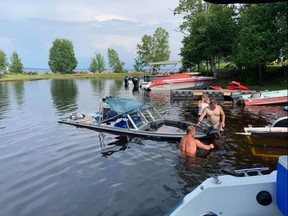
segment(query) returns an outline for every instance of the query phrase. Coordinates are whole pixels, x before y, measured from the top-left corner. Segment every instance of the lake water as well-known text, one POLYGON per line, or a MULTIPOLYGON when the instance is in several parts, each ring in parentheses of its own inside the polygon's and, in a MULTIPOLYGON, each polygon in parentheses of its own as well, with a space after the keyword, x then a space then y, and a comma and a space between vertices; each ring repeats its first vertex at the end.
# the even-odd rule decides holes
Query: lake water
POLYGON ((181 200, 184 196, 200 184, 203 180, 216 174, 226 174, 231 170, 254 167, 269 167, 271 171, 275 169, 279 155, 287 154, 287 139, 277 139, 254 137, 249 137, 235 134, 243 131, 243 127, 248 125, 259 126, 269 125, 279 117, 287 115, 282 106, 258 107, 248 107, 234 106, 229 102, 223 102, 222 106, 226 114, 226 127, 221 139, 213 141, 216 147, 213 151, 207 153, 200 150, 194 159, 180 155, 179 148, 179 142, 158 141, 136 138, 128 140, 124 137, 120 137, 56 123, 58 119, 75 111, 86 113, 92 113, 98 111, 100 101, 102 97, 111 96, 117 96, 129 98, 135 98, 140 101, 152 103, 158 110, 168 110, 167 118, 176 119, 181 119, 181 113, 188 112, 194 113, 197 109, 196 102, 186 101, 171 102, 168 94, 153 93, 147 94, 140 90, 132 92, 132 86, 125 90, 123 80, 42 80, 38 81, 14 82, 4 82, 0 83, 0 214, 4 216, 64 216, 148 215, 164 215, 181 200))

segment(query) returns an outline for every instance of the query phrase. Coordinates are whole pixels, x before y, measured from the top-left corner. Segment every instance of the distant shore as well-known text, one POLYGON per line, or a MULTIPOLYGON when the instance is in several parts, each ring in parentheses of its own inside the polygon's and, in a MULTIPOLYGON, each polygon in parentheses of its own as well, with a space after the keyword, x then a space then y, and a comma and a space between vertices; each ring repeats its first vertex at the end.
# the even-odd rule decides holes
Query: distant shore
POLYGON ((27 72, 24 74, 0 74, 0 82, 11 81, 26 81, 33 80, 54 79, 124 79, 125 76, 134 77, 134 76, 141 77, 145 74, 143 72, 139 72, 119 73, 83 73, 63 74, 55 74, 51 73, 39 74, 27 74, 27 72))

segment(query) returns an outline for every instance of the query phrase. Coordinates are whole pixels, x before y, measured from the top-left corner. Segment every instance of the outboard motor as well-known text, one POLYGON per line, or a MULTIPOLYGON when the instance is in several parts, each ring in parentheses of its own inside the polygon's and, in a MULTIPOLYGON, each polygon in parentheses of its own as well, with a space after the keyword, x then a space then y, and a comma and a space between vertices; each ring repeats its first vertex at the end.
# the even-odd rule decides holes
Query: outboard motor
POLYGON ((134 86, 135 87, 139 87, 139 77, 134 77, 132 78, 132 82, 134 86))
POLYGON ((124 81, 125 87, 128 87, 129 85, 129 77, 127 76, 125 76, 124 81))
POLYGON ((221 135, 219 130, 217 129, 209 128, 206 134, 207 134, 208 137, 216 139, 219 139, 221 135))
POLYGON ((132 90, 132 94, 139 93, 139 87, 138 86, 134 86, 132 90))

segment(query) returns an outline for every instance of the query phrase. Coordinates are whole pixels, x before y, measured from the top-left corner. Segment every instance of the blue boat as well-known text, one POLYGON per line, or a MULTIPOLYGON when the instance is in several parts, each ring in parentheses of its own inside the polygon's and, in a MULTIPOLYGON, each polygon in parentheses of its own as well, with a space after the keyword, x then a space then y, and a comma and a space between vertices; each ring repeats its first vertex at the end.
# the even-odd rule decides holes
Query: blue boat
POLYGON ((282 104, 287 104, 288 102, 288 92, 287 88, 282 90, 268 91, 254 92, 250 94, 246 94, 241 96, 240 101, 241 101, 247 106, 263 105, 282 104))

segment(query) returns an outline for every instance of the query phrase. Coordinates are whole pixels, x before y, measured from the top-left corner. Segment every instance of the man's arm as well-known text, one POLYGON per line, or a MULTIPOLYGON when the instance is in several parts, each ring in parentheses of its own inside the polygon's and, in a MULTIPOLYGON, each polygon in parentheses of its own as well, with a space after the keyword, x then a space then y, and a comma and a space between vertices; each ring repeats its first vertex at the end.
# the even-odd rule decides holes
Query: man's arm
POLYGON ((213 144, 207 145, 203 144, 201 141, 197 140, 196 141, 196 146, 203 149, 208 150, 215 148, 214 147, 214 145, 213 144))
POLYGON ((225 114, 221 106, 220 108, 221 122, 222 127, 224 128, 225 126, 225 114))

